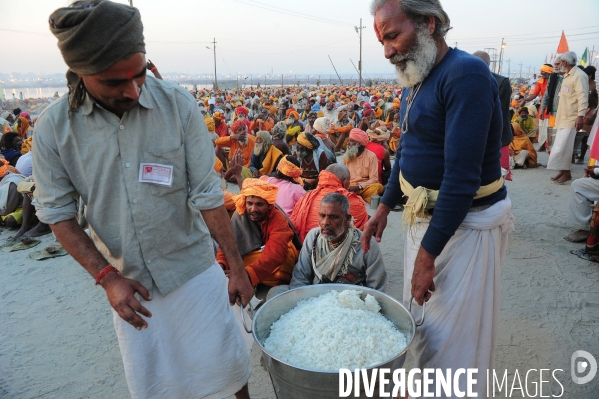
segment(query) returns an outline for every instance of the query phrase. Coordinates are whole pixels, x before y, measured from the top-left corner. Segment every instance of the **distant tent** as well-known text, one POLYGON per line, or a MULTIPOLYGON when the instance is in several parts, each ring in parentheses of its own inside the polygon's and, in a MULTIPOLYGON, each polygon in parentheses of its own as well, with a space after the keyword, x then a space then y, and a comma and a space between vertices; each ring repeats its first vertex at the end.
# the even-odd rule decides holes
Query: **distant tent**
POLYGON ((562 29, 562 35, 558 46, 557 51, 558 54, 562 54, 569 51, 569 48, 564 31, 562 29))

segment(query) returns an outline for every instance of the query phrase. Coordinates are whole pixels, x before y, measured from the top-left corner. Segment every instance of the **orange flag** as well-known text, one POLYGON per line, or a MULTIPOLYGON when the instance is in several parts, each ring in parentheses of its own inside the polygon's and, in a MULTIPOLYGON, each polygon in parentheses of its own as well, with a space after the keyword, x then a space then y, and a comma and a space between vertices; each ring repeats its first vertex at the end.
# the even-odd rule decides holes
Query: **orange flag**
POLYGON ((562 54, 569 51, 569 48, 564 31, 562 29, 562 34, 558 47, 557 52, 558 54, 562 54))

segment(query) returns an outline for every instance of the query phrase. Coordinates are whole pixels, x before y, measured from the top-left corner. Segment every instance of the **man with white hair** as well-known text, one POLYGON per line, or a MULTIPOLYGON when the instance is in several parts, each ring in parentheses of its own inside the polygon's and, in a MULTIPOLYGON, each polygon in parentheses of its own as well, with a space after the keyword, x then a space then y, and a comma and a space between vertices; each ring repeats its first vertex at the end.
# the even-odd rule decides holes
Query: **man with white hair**
POLYGON ((569 51, 560 56, 561 62, 560 71, 564 74, 559 95, 559 100, 555 124, 557 130, 555 139, 547 165, 547 169, 560 171, 550 179, 557 183, 562 184, 572 179, 570 170, 576 132, 582 128, 585 115, 588 109, 588 102, 589 84, 588 77, 581 69, 576 67, 577 57, 574 52, 569 51))
POLYGON ((269 132, 260 130, 256 134, 256 138, 253 153, 251 158, 250 169, 254 178, 271 174, 276 168, 283 155, 283 153, 276 147, 272 144, 272 137, 269 132))
MULTIPOLYGON (((385 57, 395 65, 399 81, 403 86, 401 112, 402 137, 390 178, 380 205, 364 229, 362 245, 368 251, 371 236, 380 241, 390 212, 404 196, 408 197, 402 219, 408 229, 405 236, 404 257, 404 304, 410 303, 412 298, 421 305, 428 301, 430 308, 422 325, 417 328, 411 348, 417 368, 456 369, 477 368, 480 376, 492 369, 500 306, 500 269, 507 247, 508 232, 512 230, 511 204, 501 176, 500 155, 502 128, 502 115, 497 83, 486 65, 472 55, 448 46, 444 38, 450 27, 450 19, 438 0, 375 0, 372 5, 375 33, 383 46, 385 57)), ((477 397, 486 397, 486 380, 479 377, 472 389, 477 397)), ((466 390, 466 379, 460 379, 460 390, 466 390)), ((423 311, 416 306, 413 311, 419 319, 423 311)), ((430 392, 434 383, 427 386, 430 392)))

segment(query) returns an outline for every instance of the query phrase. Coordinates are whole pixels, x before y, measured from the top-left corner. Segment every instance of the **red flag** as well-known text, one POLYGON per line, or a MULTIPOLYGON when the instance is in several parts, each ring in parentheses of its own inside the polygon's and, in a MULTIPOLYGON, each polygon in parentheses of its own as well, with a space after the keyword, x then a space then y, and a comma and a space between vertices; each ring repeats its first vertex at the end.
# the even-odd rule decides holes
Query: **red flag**
POLYGON ((564 31, 562 29, 562 35, 558 46, 557 51, 558 54, 562 54, 569 51, 569 48, 564 31))

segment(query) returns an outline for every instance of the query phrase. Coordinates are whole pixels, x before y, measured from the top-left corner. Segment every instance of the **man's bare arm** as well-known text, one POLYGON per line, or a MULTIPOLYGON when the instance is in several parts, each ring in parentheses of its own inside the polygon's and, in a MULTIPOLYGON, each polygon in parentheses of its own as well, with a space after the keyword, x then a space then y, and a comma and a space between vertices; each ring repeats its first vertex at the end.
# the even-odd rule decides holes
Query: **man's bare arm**
MULTIPOLYGON (((100 280, 100 284, 105 290, 110 303, 119 316, 139 330, 148 326, 147 322, 136 313, 140 313, 147 317, 151 317, 151 313, 135 298, 134 293, 138 293, 147 301, 151 300, 148 290, 137 281, 125 278, 114 272, 107 274, 100 280)), ((97 249, 84 230, 80 227, 75 218, 49 225, 60 243, 75 260, 79 263, 95 278, 109 263, 97 249)))
POLYGON ((229 288, 228 286, 230 304, 241 303, 245 307, 253 297, 254 292, 247 273, 245 269, 243 261, 239 253, 236 241, 235 241, 229 217, 224 205, 210 210, 202 210, 201 214, 210 232, 216 240, 226 259, 230 269, 229 282, 229 288))

